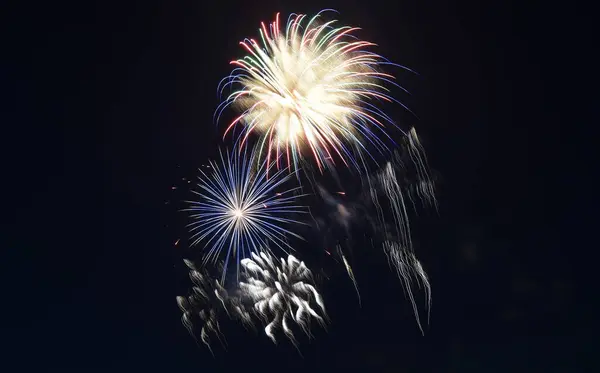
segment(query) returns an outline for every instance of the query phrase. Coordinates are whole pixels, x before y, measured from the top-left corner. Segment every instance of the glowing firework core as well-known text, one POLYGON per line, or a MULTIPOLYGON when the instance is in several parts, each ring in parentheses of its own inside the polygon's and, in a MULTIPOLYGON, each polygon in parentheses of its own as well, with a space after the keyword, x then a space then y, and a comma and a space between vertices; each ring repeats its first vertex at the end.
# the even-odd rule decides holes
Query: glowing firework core
POLYGON ((260 36, 262 44, 253 39, 247 39, 240 43, 248 53, 245 58, 230 62, 237 67, 222 87, 232 84, 241 84, 241 89, 231 94, 220 108, 233 104, 243 111, 226 129, 225 134, 229 133, 238 124, 242 124, 243 129, 238 140, 242 146, 252 132, 260 133, 260 145, 269 159, 274 152, 277 156, 283 153, 289 166, 297 166, 298 160, 308 154, 313 156, 319 168, 325 165, 332 166, 332 155, 348 164, 348 160, 353 162, 349 146, 362 152, 364 139, 379 148, 384 147, 372 131, 375 126, 382 129, 389 118, 374 105, 378 101, 394 101, 383 86, 383 82, 389 82, 394 77, 377 70, 387 60, 367 50, 373 43, 359 40, 352 33, 359 29, 346 26, 336 26, 336 21, 322 21, 319 14, 310 20, 304 15, 291 15, 285 28, 281 29, 278 14, 274 23, 261 25, 260 36))
POLYGON ((239 209, 234 209, 236 210, 232 210, 232 214, 235 218, 240 219, 245 218, 245 214, 243 210, 239 209))

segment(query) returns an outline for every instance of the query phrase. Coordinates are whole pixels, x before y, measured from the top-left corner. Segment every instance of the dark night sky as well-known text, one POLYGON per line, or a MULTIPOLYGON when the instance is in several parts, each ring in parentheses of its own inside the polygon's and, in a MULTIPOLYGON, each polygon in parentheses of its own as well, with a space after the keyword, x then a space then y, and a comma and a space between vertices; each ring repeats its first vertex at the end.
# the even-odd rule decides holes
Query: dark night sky
POLYGON ((583 166, 570 158, 588 151, 576 143, 574 124, 586 122, 586 110, 576 102, 568 85, 579 79, 583 65, 573 61, 574 51, 586 46, 585 36, 591 35, 591 23, 579 13, 544 2, 498 2, 462 0, 297 2, 295 6, 281 1, 245 2, 220 1, 210 7, 199 1, 146 1, 23 4, 3 12, 6 39, 1 84, 8 89, 2 123, 11 136, 2 136, 9 210, 3 223, 5 304, 2 332, 8 359, 3 358, 4 373, 41 369, 68 371, 153 372, 193 370, 202 372, 253 371, 444 372, 593 372, 591 354, 597 337, 591 333, 591 292, 578 286, 588 279, 579 271, 584 238, 569 232, 583 229, 572 216, 583 216, 584 207, 567 188, 578 182, 583 166), (439 217, 432 214, 416 224, 415 238, 433 287, 432 320, 424 336, 419 335, 409 307, 391 273, 361 268, 366 290, 362 310, 351 300, 331 295, 333 325, 315 341, 302 345, 303 359, 290 346, 273 347, 265 337, 232 331, 229 353, 217 352, 216 358, 195 345, 181 325, 175 301, 182 275, 181 254, 172 244, 178 237, 178 219, 163 203, 173 198, 171 188, 215 151, 219 138, 211 116, 217 104, 216 85, 229 71, 228 62, 241 53, 236 42, 256 32, 260 21, 269 20, 277 11, 312 13, 322 8, 337 8, 342 22, 363 27, 363 36, 379 44, 378 53, 418 71, 420 76, 403 75, 399 79, 413 94, 406 99, 419 121, 396 108, 391 114, 419 127, 433 168, 441 174, 439 217))

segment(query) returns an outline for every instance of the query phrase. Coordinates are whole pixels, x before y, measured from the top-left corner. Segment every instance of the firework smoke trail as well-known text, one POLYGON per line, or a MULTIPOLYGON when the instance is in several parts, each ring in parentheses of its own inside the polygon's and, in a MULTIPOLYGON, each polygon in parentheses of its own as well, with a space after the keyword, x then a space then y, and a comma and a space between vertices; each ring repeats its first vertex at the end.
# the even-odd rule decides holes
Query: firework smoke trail
POLYGON ((365 165, 364 155, 371 156, 366 147, 371 146, 381 152, 387 148, 377 132, 389 138, 384 127, 394 122, 376 105, 382 102, 395 102, 407 108, 392 97, 385 85, 389 84, 407 91, 393 82, 394 76, 379 71, 386 65, 393 65, 411 71, 405 67, 393 64, 383 57, 367 50, 376 44, 358 39, 352 34, 359 29, 347 26, 339 26, 336 20, 324 21, 323 11, 311 18, 298 13, 290 15, 285 29, 281 29, 279 16, 269 25, 261 24, 260 33, 262 44, 253 39, 246 39, 240 43, 248 54, 243 58, 230 63, 236 67, 229 76, 222 80, 219 90, 222 95, 228 87, 240 87, 224 100, 215 113, 217 123, 225 107, 233 105, 243 112, 225 129, 225 137, 241 124, 242 128, 235 140, 242 147, 252 133, 259 133, 258 151, 270 164, 274 153, 277 164, 282 157, 290 170, 297 170, 307 154, 313 158, 319 170, 335 168, 334 157, 347 166, 351 165, 359 170, 365 165))
POLYGON ((258 162, 254 153, 246 154, 235 151, 225 156, 221 153, 221 165, 211 162, 212 174, 210 175, 201 170, 198 186, 201 190, 193 192, 200 197, 200 201, 187 201, 191 206, 184 211, 190 211, 193 222, 188 225, 192 234, 191 238, 193 246, 203 241, 208 249, 204 257, 204 263, 217 261, 223 252, 226 251, 224 268, 221 281, 224 281, 230 258, 234 258, 238 273, 241 259, 249 255, 251 251, 268 244, 272 244, 285 252, 291 249, 287 241, 288 237, 302 238, 293 232, 281 226, 285 224, 305 224, 291 218, 293 214, 306 213, 306 208, 296 205, 299 187, 283 191, 278 194, 277 190, 287 182, 291 175, 284 170, 280 170, 269 175, 269 171, 274 166, 258 162))
POLYGON ((411 285, 413 277, 415 278, 419 287, 424 289, 426 298, 426 306, 428 315, 427 319, 429 320, 429 315, 431 304, 431 287, 427 276, 420 263, 412 251, 401 247, 399 244, 388 241, 384 243, 384 250, 388 258, 390 265, 394 267, 403 287, 411 302, 418 325, 423 334, 423 331, 417 306, 411 285))
POLYGON ((294 335, 289 323, 292 321, 299 325, 306 334, 310 336, 309 323, 312 317, 324 326, 326 317, 323 299, 312 283, 312 273, 303 262, 298 261, 294 256, 288 255, 287 260, 282 258, 279 261, 266 250, 259 253, 252 253, 250 258, 242 259, 244 270, 245 280, 239 284, 243 294, 254 302, 254 308, 258 315, 269 322, 264 330, 266 335, 276 344, 274 329, 281 327, 288 338, 296 345, 294 335))
POLYGON ((226 290, 220 285, 218 281, 213 279, 205 272, 200 272, 191 261, 183 260, 189 269, 189 276, 194 285, 192 289, 193 293, 186 297, 177 295, 176 299, 179 307, 183 313, 182 318, 182 322, 190 334, 195 338, 193 327, 193 317, 198 317, 202 323, 200 335, 200 339, 209 349, 212 352, 210 345, 210 334, 214 334, 223 345, 224 340, 220 330, 218 318, 222 310, 231 318, 235 318, 241 321, 245 324, 250 324, 251 322, 249 313, 244 310, 239 300, 235 298, 230 297, 226 290), (231 307, 232 312, 228 311, 231 307))

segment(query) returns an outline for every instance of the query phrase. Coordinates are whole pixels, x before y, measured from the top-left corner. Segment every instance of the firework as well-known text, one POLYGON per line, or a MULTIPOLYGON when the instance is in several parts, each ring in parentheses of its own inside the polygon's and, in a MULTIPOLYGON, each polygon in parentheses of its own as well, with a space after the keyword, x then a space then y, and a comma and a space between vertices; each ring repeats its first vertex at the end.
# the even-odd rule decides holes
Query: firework
POLYGON ((195 338, 194 331, 193 319, 197 317, 202 324, 200 332, 200 339, 210 350, 210 335, 214 335, 222 342, 222 337, 219 325, 219 315, 224 312, 231 318, 235 318, 247 324, 251 322, 249 313, 245 312, 238 299, 229 296, 228 292, 221 286, 217 280, 213 279, 205 272, 199 271, 193 263, 187 260, 184 261, 190 270, 189 275, 194 285, 192 294, 186 297, 180 296, 175 297, 182 312, 182 322, 190 334, 195 338))
POLYGON ((423 332, 418 310, 414 296, 412 286, 412 281, 415 277, 419 288, 423 288, 425 292, 426 304, 429 320, 429 313, 431 305, 431 287, 427 276, 422 266, 412 251, 403 247, 397 243, 388 241, 383 244, 384 251, 388 258, 390 265, 393 266, 400 280, 405 291, 411 302, 416 319, 421 332, 423 332))
POLYGON ((284 227, 285 224, 303 224, 292 218, 295 214, 307 212, 302 207, 295 204, 300 196, 297 192, 299 188, 289 189, 279 192, 291 175, 282 169, 269 175, 271 167, 257 162, 254 154, 232 152, 225 156, 221 152, 221 164, 211 163, 212 173, 209 175, 201 169, 198 186, 201 190, 193 192, 200 197, 200 201, 188 201, 193 222, 189 224, 193 246, 203 241, 208 249, 204 257, 204 263, 217 261, 223 252, 226 252, 222 281, 224 281, 230 258, 234 258, 238 272, 239 261, 252 251, 270 243, 284 251, 291 248, 286 239, 291 236, 302 238, 284 227))
POLYGON ((415 198, 419 198, 423 205, 433 205, 437 210, 437 201, 435 197, 434 184, 431 179, 424 150, 413 127, 404 139, 403 153, 395 152, 393 159, 389 162, 371 178, 368 185, 370 197, 379 217, 379 226, 384 228, 386 238, 394 237, 393 241, 399 241, 402 246, 408 249, 412 249, 412 242, 410 230, 409 211, 409 201, 416 213, 417 209, 415 198), (393 226, 392 231, 387 230, 389 226, 386 222, 384 210, 391 211, 393 226), (416 179, 408 177, 409 167, 413 169, 416 179))
POLYGON ((408 187, 409 195, 414 206, 414 196, 420 199, 422 204, 426 206, 433 206, 437 209, 438 208, 433 179, 429 168, 425 151, 414 128, 411 128, 404 139, 403 154, 395 152, 393 162, 394 167, 405 169, 409 166, 409 162, 405 162, 405 159, 409 159, 415 174, 412 182, 408 182, 408 187))
MULTIPOLYGON (((410 231, 410 227, 409 218, 406 206, 406 201, 405 194, 401 186, 395 170, 391 163, 387 163, 383 170, 378 176, 378 181, 382 188, 387 201, 386 205, 389 205, 392 213, 394 226, 397 234, 400 238, 404 247, 412 248, 412 241, 410 231)), ((375 205, 380 206, 378 199, 375 205)), ((383 212, 379 214, 383 217, 383 212)))
POLYGON ((264 330, 266 334, 272 341, 276 343, 275 329, 281 327, 288 338, 295 344, 295 338, 289 322, 293 322, 300 326, 305 333, 310 336, 309 325, 311 318, 315 319, 324 326, 325 318, 325 309, 322 297, 312 283, 312 273, 303 262, 298 261, 294 256, 288 255, 287 260, 282 258, 278 261, 268 251, 263 251, 258 254, 253 252, 250 257, 242 260, 245 276, 244 282, 240 282, 240 288, 244 295, 254 301, 254 308, 258 315, 269 322, 264 330))
POLYGON ((349 277, 351 280, 355 289, 358 299, 359 305, 361 305, 361 300, 360 293, 356 279, 353 271, 346 257, 343 253, 342 248, 339 244, 336 248, 337 249, 337 253, 342 260, 345 268, 349 277))
POLYGON ((408 134, 404 149, 415 167, 417 180, 416 187, 410 188, 413 184, 406 182, 406 169, 408 165, 402 161, 406 158, 396 153, 392 162, 388 162, 384 168, 376 176, 373 184, 378 185, 383 194, 384 204, 391 212, 393 225, 389 230, 390 224, 385 224, 384 211, 379 200, 380 195, 373 186, 370 193, 380 219, 380 225, 384 230, 384 236, 383 248, 389 263, 395 270, 411 302, 419 328, 423 331, 411 284, 415 277, 419 286, 424 288, 426 295, 426 304, 428 315, 431 302, 431 288, 426 274, 413 251, 407 202, 410 201, 416 210, 414 195, 418 196, 424 204, 433 204, 437 207, 432 183, 429 177, 429 173, 423 149, 413 128, 408 134))
POLYGON ((370 155, 367 148, 372 146, 380 152, 387 148, 379 135, 387 136, 385 126, 394 123, 379 107, 381 102, 398 102, 389 94, 388 83, 397 86, 393 76, 380 71, 384 65, 394 65, 383 57, 368 50, 376 44, 358 39, 353 33, 360 29, 347 26, 340 26, 335 20, 325 21, 321 12, 312 18, 299 14, 291 14, 284 30, 280 28, 279 13, 273 23, 266 25, 262 23, 259 31, 262 44, 251 38, 240 42, 247 54, 244 58, 231 62, 237 68, 219 85, 221 94, 230 86, 235 89, 217 109, 217 121, 225 107, 235 105, 242 113, 225 129, 225 136, 239 125, 243 128, 238 132, 237 141, 240 146, 244 145, 251 133, 259 134, 258 151, 266 157, 268 164, 275 157, 279 163, 280 157, 294 171, 306 157, 313 157, 320 171, 325 167, 334 168, 337 159, 346 166, 353 165, 359 169, 364 160, 363 154, 370 155))

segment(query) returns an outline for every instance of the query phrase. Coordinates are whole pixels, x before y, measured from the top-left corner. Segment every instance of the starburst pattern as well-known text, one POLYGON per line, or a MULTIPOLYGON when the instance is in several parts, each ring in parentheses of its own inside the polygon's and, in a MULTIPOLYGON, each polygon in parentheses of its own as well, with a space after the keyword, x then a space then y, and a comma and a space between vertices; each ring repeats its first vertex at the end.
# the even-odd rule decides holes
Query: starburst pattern
POLYGON ((323 11, 312 18, 302 14, 291 14, 284 30, 280 28, 279 13, 273 23, 266 25, 262 23, 259 31, 262 44, 251 38, 239 43, 249 55, 230 63, 236 66, 231 75, 223 80, 220 89, 222 93, 229 85, 241 87, 229 95, 216 112, 219 117, 226 106, 234 105, 243 112, 226 128, 225 135, 242 123, 242 129, 236 141, 242 146, 252 132, 260 135, 258 147, 266 156, 268 164, 274 155, 279 160, 279 154, 286 154, 284 158, 292 170, 308 155, 312 157, 321 171, 326 167, 335 167, 334 159, 359 168, 369 145, 382 152, 387 147, 377 133, 387 136, 385 126, 394 123, 377 105, 382 102, 399 102, 390 95, 388 84, 400 87, 393 82, 394 76, 380 71, 386 65, 396 65, 381 56, 368 50, 376 44, 358 39, 354 34, 359 28, 339 25, 336 20, 324 21, 323 11))
POLYGON ((202 170, 198 185, 201 190, 193 192, 200 197, 199 201, 188 201, 190 207, 186 210, 191 212, 192 221, 189 225, 192 236, 192 246, 202 242, 208 249, 204 257, 204 263, 217 261, 224 251, 225 260, 222 282, 226 271, 233 256, 238 272, 240 259, 248 256, 251 251, 270 244, 286 252, 291 249, 287 238, 300 236, 284 227, 285 224, 303 224, 293 217, 306 212, 305 208, 296 204, 299 194, 299 187, 279 191, 292 176, 283 169, 269 175, 270 167, 256 161, 254 153, 249 154, 234 152, 226 155, 221 154, 221 164, 211 163, 212 171, 210 175, 202 170))

